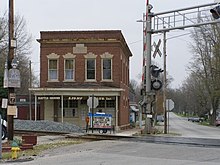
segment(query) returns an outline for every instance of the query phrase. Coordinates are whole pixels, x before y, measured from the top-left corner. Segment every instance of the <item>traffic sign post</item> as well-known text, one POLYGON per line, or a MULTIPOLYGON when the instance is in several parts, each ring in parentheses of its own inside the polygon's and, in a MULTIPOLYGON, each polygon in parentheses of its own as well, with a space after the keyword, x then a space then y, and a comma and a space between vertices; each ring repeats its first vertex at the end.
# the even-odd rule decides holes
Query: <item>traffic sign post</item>
POLYGON ((172 111, 174 107, 174 103, 172 99, 167 99, 166 102, 166 108, 168 111, 172 111))
POLYGON ((93 132, 93 127, 94 113, 94 108, 96 108, 97 107, 99 103, 98 98, 94 97, 94 95, 91 96, 93 97, 89 97, 87 101, 87 105, 90 106, 88 107, 92 109, 92 123, 91 121, 92 127, 92 134, 93 132))
POLYGON ((98 106, 99 102, 98 98, 97 98, 93 96, 89 97, 87 101, 87 106, 88 104, 89 108, 92 108, 92 104, 93 104, 93 107, 96 108, 98 106), (94 103, 92 103, 93 101, 94 103), (94 99, 95 100, 93 100, 93 99, 94 99))
POLYGON ((168 130, 167 130, 169 134, 169 110, 170 111, 172 111, 174 107, 174 103, 172 99, 166 99, 166 111, 167 109, 168 110, 168 114, 167 111, 165 112, 165 115, 168 115, 167 118, 167 126, 168 124, 167 128, 168 130), (166 113, 167 113, 167 114, 166 114, 166 113))

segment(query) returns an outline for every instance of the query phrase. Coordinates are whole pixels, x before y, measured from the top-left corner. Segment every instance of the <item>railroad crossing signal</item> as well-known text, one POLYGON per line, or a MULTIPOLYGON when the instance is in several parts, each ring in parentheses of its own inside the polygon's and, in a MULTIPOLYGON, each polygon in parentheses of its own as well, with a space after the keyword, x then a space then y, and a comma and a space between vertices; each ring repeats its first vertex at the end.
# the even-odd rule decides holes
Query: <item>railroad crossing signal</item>
POLYGON ((210 10, 210 12, 211 12, 214 19, 219 19, 220 17, 220 6, 216 6, 216 7, 210 10))
POLYGON ((154 51, 153 56, 155 59, 157 52, 161 58, 162 54, 160 50, 159 49, 161 43, 161 39, 160 38, 157 44, 154 42, 153 45, 155 47, 155 51, 154 51))

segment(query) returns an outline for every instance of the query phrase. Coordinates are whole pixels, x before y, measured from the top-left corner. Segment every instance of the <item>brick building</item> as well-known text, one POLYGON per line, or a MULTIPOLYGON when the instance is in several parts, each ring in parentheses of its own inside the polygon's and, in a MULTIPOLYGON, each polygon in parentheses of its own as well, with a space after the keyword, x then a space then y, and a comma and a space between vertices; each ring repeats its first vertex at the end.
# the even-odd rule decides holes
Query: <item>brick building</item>
POLYGON ((94 112, 102 112, 112 114, 113 118, 112 124, 116 126, 116 130, 126 128, 129 124, 129 59, 132 55, 132 54, 120 30, 110 30, 106 31, 42 31, 39 41, 40 45, 40 87, 30 89, 34 94, 36 102, 40 101, 40 112, 35 111, 37 120, 50 120, 60 122, 69 122, 84 127, 86 116, 90 110, 87 104, 88 98, 93 95, 99 100, 99 104, 94 110, 94 112))

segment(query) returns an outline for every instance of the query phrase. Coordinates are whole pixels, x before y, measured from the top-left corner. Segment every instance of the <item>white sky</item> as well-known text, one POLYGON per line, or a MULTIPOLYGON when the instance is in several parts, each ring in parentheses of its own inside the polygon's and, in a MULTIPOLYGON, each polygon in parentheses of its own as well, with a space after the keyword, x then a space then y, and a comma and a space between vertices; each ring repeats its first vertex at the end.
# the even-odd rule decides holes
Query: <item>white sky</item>
MULTIPOLYGON (((145 8, 146 0, 109 0, 111 1, 103 0, 14 0, 14 6, 15 14, 18 14, 24 17, 26 21, 28 30, 32 35, 34 39, 33 44, 33 54, 31 54, 31 58, 36 75, 39 75, 39 43, 35 40, 40 38, 40 31, 67 30, 121 30, 133 54, 133 56, 130 61, 130 78, 138 81, 142 81, 138 76, 142 70, 142 58, 143 52, 142 43, 143 34, 142 32, 143 24, 135 21, 142 19, 145 8)), ((173 87, 179 87, 181 83, 186 77, 187 73, 185 68, 192 57, 189 51, 188 42, 191 40, 186 36, 184 37, 180 37, 173 39, 167 41, 167 70, 172 77, 174 78, 173 87)), ((152 11, 156 13, 159 12, 205 4, 213 3, 215 0, 148 0, 154 7, 152 11)), ((1 17, 8 8, 8 0, 4 0, 4 2, 1 1, 0 10, 1 17)), ((183 33, 177 31, 168 33, 167 36, 169 38, 183 33)), ((160 64, 162 58, 157 58, 154 60, 160 64)), ((162 36, 157 35, 154 40, 162 39, 162 36)), ((159 48, 162 52, 162 47, 159 48)), ((163 67, 162 63, 160 67, 163 67)))

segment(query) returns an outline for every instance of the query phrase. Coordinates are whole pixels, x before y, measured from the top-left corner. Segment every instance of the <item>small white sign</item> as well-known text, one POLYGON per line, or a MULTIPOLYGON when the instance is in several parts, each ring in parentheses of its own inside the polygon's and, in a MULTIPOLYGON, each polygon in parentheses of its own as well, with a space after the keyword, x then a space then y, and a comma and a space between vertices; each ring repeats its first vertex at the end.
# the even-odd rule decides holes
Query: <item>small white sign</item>
POLYGON ((87 101, 87 105, 90 107, 88 108, 95 108, 98 106, 99 102, 98 98, 94 97, 93 99, 93 97, 89 97, 87 101), (93 105, 93 107, 92 107, 92 103, 93 105), (93 101, 93 103, 91 102, 93 101))
POLYGON ((4 79, 3 86, 4 88, 8 88, 8 70, 7 67, 4 71, 4 79))
POLYGON ((173 110, 174 107, 174 103, 172 99, 167 99, 166 102, 166 109, 169 111, 173 110))
POLYGON ((7 115, 10 115, 17 116, 17 106, 8 106, 7 113, 7 115))
POLYGON ((153 117, 152 114, 147 114, 147 118, 152 118, 153 117))
POLYGON ((7 108, 8 103, 8 99, 4 98, 2 100, 2 108, 7 108))
POLYGON ((20 77, 20 71, 17 69, 12 68, 12 69, 9 70, 8 75, 8 87, 11 87, 20 88, 21 84, 20 77))

